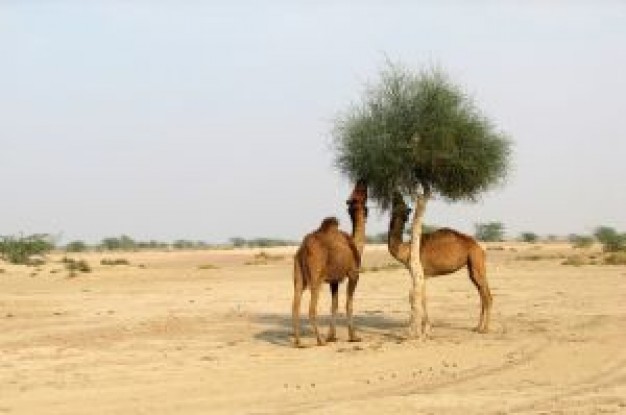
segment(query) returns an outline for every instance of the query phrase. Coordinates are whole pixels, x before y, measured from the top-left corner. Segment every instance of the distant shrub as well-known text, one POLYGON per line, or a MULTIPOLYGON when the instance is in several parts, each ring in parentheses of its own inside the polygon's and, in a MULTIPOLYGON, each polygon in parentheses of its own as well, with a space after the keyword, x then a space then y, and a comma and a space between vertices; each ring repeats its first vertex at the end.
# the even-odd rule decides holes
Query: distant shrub
POLYGON ((585 257, 581 255, 574 255, 567 257, 562 263, 562 265, 576 266, 580 266, 585 265, 588 263, 585 257))
POLYGON ((388 234, 387 232, 383 232, 374 235, 370 235, 366 236, 366 242, 369 243, 376 244, 387 243, 388 234))
POLYGON ((0 254, 2 258, 13 264, 29 264, 33 262, 32 256, 45 254, 55 247, 50 236, 46 234, 33 234, 35 235, 17 237, 11 236, 4 236, 0 237, 0 254))
POLYGON ((626 235, 620 234, 614 229, 610 227, 604 226, 600 226, 595 230, 594 235, 596 238, 602 245, 605 252, 617 252, 622 250, 626 250, 626 235))
POLYGON ((568 237, 569 242, 571 243, 574 248, 581 249, 587 248, 593 245, 594 241, 594 237, 589 236, 573 234, 568 237))
POLYGON ((87 273, 91 272, 91 268, 88 263, 84 260, 77 260, 70 258, 65 257, 62 261, 65 265, 66 268, 69 272, 69 277, 75 277, 78 272, 83 273, 87 273))
POLYGON ((477 223, 475 226, 475 237, 479 240, 485 242, 500 242, 504 240, 504 225, 500 222, 491 222, 487 223, 477 223))
POLYGON ((563 258, 563 254, 530 254, 528 255, 519 255, 514 259, 521 261, 530 261, 551 260, 563 258))
POLYGON ((66 253, 67 252, 75 252, 73 253, 80 252, 84 252, 88 250, 88 247, 86 243, 82 241, 76 240, 78 241, 73 241, 67 244, 65 248, 66 253))
POLYGON ((604 257, 603 263, 607 265, 626 265, 626 252, 615 252, 617 253, 612 253, 604 257))
POLYGON ((523 242, 529 243, 533 243, 537 242, 539 238, 537 234, 532 232, 522 232, 520 236, 520 240, 523 242))
POLYGON ((281 239, 273 238, 258 238, 247 240, 243 238, 239 237, 234 237, 229 239, 232 247, 240 248, 242 247, 259 248, 264 248, 285 246, 296 245, 293 241, 281 239))
POLYGON ((103 239, 100 244, 98 248, 105 250, 134 250, 137 248, 137 244, 133 239, 126 235, 122 235, 119 237, 108 237, 103 239))
POLYGON ((283 259, 284 257, 281 255, 273 255, 269 254, 264 251, 261 251, 255 255, 251 261, 247 261, 244 265, 263 265, 273 261, 278 261, 283 259))

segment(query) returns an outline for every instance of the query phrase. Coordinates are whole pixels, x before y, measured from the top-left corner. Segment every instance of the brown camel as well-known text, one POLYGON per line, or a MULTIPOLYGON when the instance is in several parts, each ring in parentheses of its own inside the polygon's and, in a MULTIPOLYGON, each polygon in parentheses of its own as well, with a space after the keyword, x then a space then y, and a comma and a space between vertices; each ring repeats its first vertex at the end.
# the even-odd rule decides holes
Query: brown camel
POLYGON ((319 332, 316 319, 317 313, 317 304, 321 287, 324 282, 329 283, 332 297, 330 328, 326 341, 331 342, 337 340, 335 324, 338 307, 338 292, 339 284, 348 277, 346 309, 349 337, 349 341, 358 341, 353 322, 353 298, 359 277, 360 260, 365 240, 365 224, 367 209, 365 205, 367 197, 367 190, 364 182, 358 181, 347 203, 353 227, 351 236, 339 229, 337 218, 327 218, 323 220, 319 228, 315 231, 306 235, 294 257, 294 296, 292 308, 292 315, 295 347, 300 347, 300 305, 303 291, 308 288, 312 291, 309 307, 309 320, 315 334, 318 345, 324 345, 324 341, 319 332))
MULTIPOLYGON (((421 238, 420 255, 425 277, 428 278, 452 273, 467 266, 469 277, 479 292, 481 303, 481 310, 479 323, 475 330, 484 333, 488 332, 492 299, 486 276, 485 253, 476 241, 471 237, 449 228, 441 228, 431 233, 423 234, 421 238)), ((403 241, 404 228, 410 212, 401 195, 396 193, 393 200, 388 239, 388 248, 391 255, 408 268, 410 257, 410 244, 403 241)), ((429 331, 430 325, 426 308, 426 297, 422 296, 424 315, 423 325, 429 331)))

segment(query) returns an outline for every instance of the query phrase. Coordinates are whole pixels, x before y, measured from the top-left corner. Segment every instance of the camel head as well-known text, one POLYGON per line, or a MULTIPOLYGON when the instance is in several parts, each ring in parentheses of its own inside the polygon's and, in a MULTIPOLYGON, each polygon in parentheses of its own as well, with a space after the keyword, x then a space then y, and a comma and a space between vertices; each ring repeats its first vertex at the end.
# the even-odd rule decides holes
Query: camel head
POLYGON ((365 180, 361 179, 356 183, 352 193, 349 198, 346 202, 348 206, 348 212, 353 219, 358 209, 362 209, 367 217, 368 209, 366 205, 367 199, 367 185, 365 180))
POLYGON ((396 219, 401 220, 403 224, 407 222, 412 209, 407 206, 402 196, 399 192, 395 192, 393 197, 392 204, 392 208, 391 212, 392 220, 396 219))

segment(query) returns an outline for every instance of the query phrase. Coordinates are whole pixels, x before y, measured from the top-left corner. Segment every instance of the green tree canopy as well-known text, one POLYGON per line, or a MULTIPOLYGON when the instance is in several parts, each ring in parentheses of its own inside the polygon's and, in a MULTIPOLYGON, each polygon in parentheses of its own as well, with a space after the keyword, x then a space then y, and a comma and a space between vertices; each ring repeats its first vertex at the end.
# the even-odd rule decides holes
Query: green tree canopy
POLYGON ((504 225, 500 222, 490 222, 486 223, 479 223, 475 224, 475 235, 476 239, 486 242, 500 242, 504 240, 504 236, 505 230, 504 225))
POLYGON ((617 232, 614 228, 606 226, 600 226, 595 230, 594 235, 599 242, 603 245, 603 250, 607 252, 615 252, 626 249, 626 234, 621 234, 617 232))
POLYGON ((414 195, 417 189, 431 189, 448 201, 475 200, 478 195, 505 178, 510 152, 510 142, 477 108, 471 98, 456 85, 438 68, 415 73, 390 63, 382 73, 380 82, 368 88, 362 104, 351 108, 336 120, 334 134, 337 157, 336 162, 340 170, 353 180, 366 178, 372 197, 384 208, 389 207, 394 190, 398 190, 407 195, 414 195))
MULTIPOLYGON (((420 245, 423 217, 428 200, 435 194, 448 201, 476 200, 480 194, 505 179, 510 155, 510 141, 479 111, 470 97, 440 70, 434 69, 414 73, 397 65, 389 64, 378 83, 369 87, 360 105, 356 105, 336 119, 334 133, 336 152, 336 163, 340 170, 354 181, 363 179, 367 182, 369 195, 384 209, 389 209, 397 192, 413 199, 414 204, 409 259, 406 265, 411 275, 412 285, 409 297, 411 305, 410 335, 424 334, 429 329, 425 303, 424 272, 420 257, 420 245), (420 314, 422 318, 421 329, 418 323, 420 314)), ((398 246, 389 242, 390 252, 398 246)))

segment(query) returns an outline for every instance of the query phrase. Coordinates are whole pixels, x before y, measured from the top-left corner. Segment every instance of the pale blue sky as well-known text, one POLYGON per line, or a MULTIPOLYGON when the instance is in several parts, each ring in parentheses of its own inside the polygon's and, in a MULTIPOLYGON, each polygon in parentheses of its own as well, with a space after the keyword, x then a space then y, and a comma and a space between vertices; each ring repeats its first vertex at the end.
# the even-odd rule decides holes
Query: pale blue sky
MULTIPOLYGON (((622 2, 454 2, 242 1, 216 2, 184 1, 0 1, 0 170, 3 201, 0 205, 0 234, 45 232, 62 235, 63 240, 84 239, 91 242, 123 233, 138 239, 172 240, 180 238, 222 242, 233 236, 299 238, 327 215, 337 215, 346 229, 349 225, 344 203, 351 186, 334 168, 330 133, 334 116, 360 98, 366 82, 375 80, 386 58, 417 68, 437 63, 472 94, 480 108, 515 141, 514 165, 506 185, 485 195, 478 204, 429 204, 426 221, 472 233, 474 222, 501 220, 512 237, 527 229, 542 234, 587 233, 600 223, 626 230, 626 4, 622 2)), ((373 210, 367 233, 384 232, 388 216, 373 210)))

